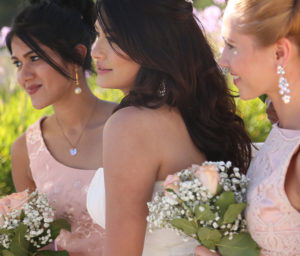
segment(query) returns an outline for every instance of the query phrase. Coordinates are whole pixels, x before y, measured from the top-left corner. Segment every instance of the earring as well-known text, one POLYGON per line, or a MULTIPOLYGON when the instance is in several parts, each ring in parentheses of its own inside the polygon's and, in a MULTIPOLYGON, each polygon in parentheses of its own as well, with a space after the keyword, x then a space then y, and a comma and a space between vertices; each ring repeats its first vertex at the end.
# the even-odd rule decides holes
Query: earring
POLYGON ((166 94, 166 81, 163 79, 160 84, 159 91, 158 93, 160 97, 164 97, 166 94))
POLYGON ((279 80, 278 84, 280 89, 279 92, 280 95, 282 95, 282 99, 285 104, 288 104, 290 102, 291 98, 292 97, 288 94, 290 93, 289 84, 287 80, 284 76, 285 75, 285 71, 283 67, 280 65, 278 65, 277 69, 277 73, 279 76, 279 80))
POLYGON ((74 91, 76 95, 77 93, 77 95, 80 94, 82 91, 81 87, 80 89, 78 74, 78 68, 79 67, 75 66, 75 85, 76 87, 74 91))

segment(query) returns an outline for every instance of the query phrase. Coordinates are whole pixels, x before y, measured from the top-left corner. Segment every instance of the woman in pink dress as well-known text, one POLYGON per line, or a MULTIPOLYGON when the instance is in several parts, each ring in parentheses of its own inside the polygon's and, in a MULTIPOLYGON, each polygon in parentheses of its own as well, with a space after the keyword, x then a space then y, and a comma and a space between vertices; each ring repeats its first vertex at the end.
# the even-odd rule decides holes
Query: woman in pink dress
POLYGON ((22 191, 28 188, 32 190, 37 189, 47 195, 56 210, 56 217, 64 218, 68 220, 72 227, 72 232, 62 231, 56 242, 59 249, 67 250, 72 256, 102 255, 102 248, 103 230, 92 221, 86 209, 86 193, 89 184, 97 169, 102 166, 102 132, 104 124, 114 108, 115 104, 100 100, 94 96, 88 87, 84 71, 92 71, 92 66, 90 54, 92 44, 96 36, 94 26, 95 20, 93 0, 63 1, 38 2, 26 8, 15 18, 11 31, 7 37, 7 45, 17 69, 18 82, 28 94, 34 107, 39 110, 52 104, 55 113, 48 117, 43 117, 27 129, 26 133, 20 136, 14 143, 12 147, 12 173, 15 186, 17 191, 22 191))
MULTIPOLYGON (((248 172, 250 180, 248 191, 248 207, 246 213, 249 231, 253 238, 261 248, 261 256, 300 256, 300 154, 299 150, 300 140, 300 40, 300 0, 229 0, 224 16, 224 21, 222 33, 226 45, 221 59, 221 65, 229 69, 234 78, 234 84, 238 87, 241 98, 245 100, 255 98, 263 94, 267 94, 271 100, 278 116, 278 122, 274 124, 272 129, 263 146, 253 161, 248 172)), ((212 255, 202 248, 198 248, 198 255, 212 255)))

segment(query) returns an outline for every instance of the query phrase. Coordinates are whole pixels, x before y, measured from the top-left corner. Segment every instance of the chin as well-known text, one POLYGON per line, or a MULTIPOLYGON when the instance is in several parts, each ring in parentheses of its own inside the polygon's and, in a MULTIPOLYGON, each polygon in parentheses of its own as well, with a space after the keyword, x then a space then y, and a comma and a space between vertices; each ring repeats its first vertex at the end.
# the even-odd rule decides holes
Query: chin
POLYGON ((49 106, 49 104, 47 104, 39 102, 32 102, 32 105, 35 109, 40 110, 45 108, 49 106))

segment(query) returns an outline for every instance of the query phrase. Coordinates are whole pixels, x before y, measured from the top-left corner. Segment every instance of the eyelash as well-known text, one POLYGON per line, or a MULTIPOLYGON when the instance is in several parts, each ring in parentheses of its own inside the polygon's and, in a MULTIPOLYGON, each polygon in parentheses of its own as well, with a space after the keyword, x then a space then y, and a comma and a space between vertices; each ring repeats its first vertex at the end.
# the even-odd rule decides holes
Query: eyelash
MULTIPOLYGON (((33 62, 35 62, 39 60, 41 58, 37 55, 33 55, 35 56, 30 56, 30 60, 33 62)), ((22 62, 20 61, 15 60, 13 63, 17 68, 20 68, 22 66, 22 62)))
POLYGON ((234 46, 226 42, 226 44, 230 50, 234 48, 234 46))

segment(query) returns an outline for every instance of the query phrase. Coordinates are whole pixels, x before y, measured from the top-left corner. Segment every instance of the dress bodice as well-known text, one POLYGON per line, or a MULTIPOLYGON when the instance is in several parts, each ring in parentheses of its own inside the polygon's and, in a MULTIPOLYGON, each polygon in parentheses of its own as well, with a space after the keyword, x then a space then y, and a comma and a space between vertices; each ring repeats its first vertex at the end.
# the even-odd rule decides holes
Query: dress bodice
POLYGON ((103 229, 94 223, 87 211, 86 206, 86 196, 89 185, 96 171, 97 170, 86 170, 76 169, 66 166, 54 159, 48 150, 42 136, 41 125, 43 118, 27 129, 26 134, 26 140, 31 172, 38 191, 46 194, 51 205, 55 208, 55 218, 65 218, 71 225, 72 233, 62 230, 56 241, 58 248, 67 250, 71 256, 83 256, 102 255, 103 240, 104 234, 103 229))
POLYGON ((300 131, 281 129, 276 123, 256 157, 251 164, 248 174, 250 180, 247 197, 248 199, 248 206, 246 212, 246 216, 248 224, 248 228, 253 238, 258 244, 262 248, 261 255, 266 256, 300 256, 300 213, 291 205, 286 194, 284 186, 287 170, 292 157, 299 149, 300 141, 300 131))
MULTIPOLYGON (((142 256, 189 256, 194 255, 195 247, 197 246, 197 242, 195 240, 189 239, 187 241, 183 241, 182 237, 181 237, 171 230, 161 229, 155 229, 150 233, 148 230, 146 233, 143 252, 142 256)), ((105 193, 104 172, 101 167, 96 173, 91 183, 88 191, 87 200, 87 208, 91 216, 97 224, 98 223, 101 227, 105 228, 105 193)), ((163 190, 162 183, 163 182, 159 181, 154 184, 153 194, 163 190)))

